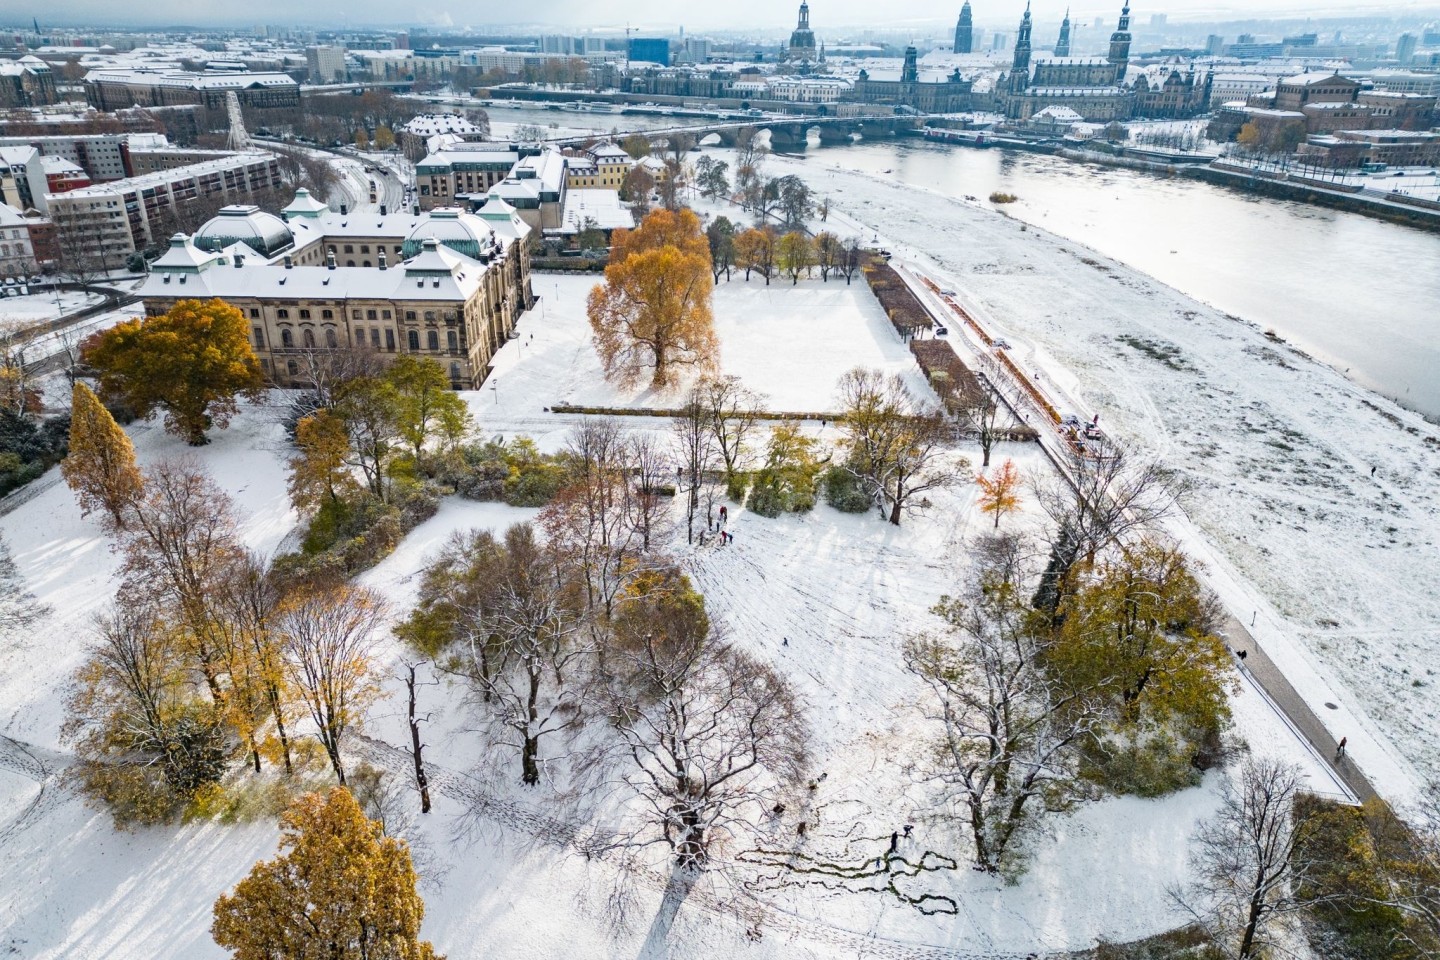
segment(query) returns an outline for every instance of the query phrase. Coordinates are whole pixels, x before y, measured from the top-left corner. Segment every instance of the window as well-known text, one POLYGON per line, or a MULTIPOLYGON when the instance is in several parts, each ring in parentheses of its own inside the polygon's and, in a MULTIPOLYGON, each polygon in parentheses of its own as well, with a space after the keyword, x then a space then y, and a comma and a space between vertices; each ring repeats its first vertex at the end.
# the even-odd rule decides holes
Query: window
POLYGON ((257 308, 249 308, 249 314, 250 318, 260 318, 260 310, 257 308))
POLYGON ((333 319, 333 311, 330 309, 323 309, 322 312, 322 319, 329 320, 333 319))
POLYGON ((325 331, 326 346, 333 349, 337 347, 337 339, 335 330, 332 328, 327 328, 325 331))
POLYGON ((390 310, 382 310, 382 319, 389 320, 391 319, 392 315, 390 310))
POLYGON ((415 352, 419 350, 419 335, 417 331, 412 330, 408 332, 408 344, 410 351, 415 352))
POLYGON ((394 248, 394 252, 398 257, 402 252, 402 246, 396 245, 394 248))
POLYGON ((379 328, 372 328, 370 332, 371 338, 371 343, 374 349, 380 349, 381 343, 381 334, 379 328))
POLYGON ((285 308, 281 308, 277 310, 277 317, 284 319, 289 319, 289 310, 285 308))
POLYGON ((428 322, 434 322, 436 318, 435 311, 431 310, 424 311, 424 319, 428 322))
POLYGON ((254 346, 263 349, 265 345, 264 334, 263 328, 259 326, 255 326, 253 329, 253 336, 254 346))
POLYGON ((377 319, 377 314, 376 310, 371 309, 366 311, 366 319, 372 321, 377 319))
POLYGON ((457 362, 452 362, 450 365, 450 376, 453 381, 458 381, 461 376, 460 364, 457 362))
POLYGON ((439 339, 438 332, 434 330, 427 331, 427 346, 430 351, 439 351, 439 339))
POLYGON ((355 262, 352 258, 351 260, 347 260, 346 265, 348 267, 355 267, 355 262))
POLYGON ((344 247, 344 253, 354 253, 353 245, 347 243, 344 247))
POLYGON ((311 315, 311 311, 308 309, 299 309, 299 315, 300 319, 310 319, 311 315))
POLYGON ((290 349, 293 345, 293 338, 291 330, 287 329, 281 329, 282 348, 290 349))
POLYGON ((368 244, 366 245, 361 245, 360 250, 361 254, 367 254, 371 251, 368 244))
POLYGON ((416 311, 405 311, 404 318, 408 321, 414 321, 416 318, 416 311))
POLYGON ((302 330, 302 342, 305 347, 309 348, 313 348, 315 344, 314 334, 312 329, 308 327, 302 330))
POLYGON ((358 309, 352 310, 352 319, 359 320, 362 316, 362 312, 358 309))
POLYGON ((287 369, 290 376, 296 376, 298 373, 298 362, 292 359, 287 362, 287 369))
POLYGON ((393 329, 388 329, 385 331, 386 341, 386 348, 388 352, 394 352, 396 348, 395 333, 393 329))

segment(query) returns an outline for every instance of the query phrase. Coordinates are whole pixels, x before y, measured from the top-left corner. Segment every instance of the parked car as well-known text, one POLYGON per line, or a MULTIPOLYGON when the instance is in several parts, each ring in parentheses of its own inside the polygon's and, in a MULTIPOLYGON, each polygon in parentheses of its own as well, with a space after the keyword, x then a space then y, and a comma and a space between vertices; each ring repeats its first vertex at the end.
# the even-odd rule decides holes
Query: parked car
POLYGON ((943 338, 948 336, 948 328, 942 325, 937 325, 934 329, 934 336, 938 338, 943 338))
POLYGON ((948 297, 952 297, 956 296, 956 292, 951 289, 941 289, 940 291, 941 295, 948 297))
POLYGON ((998 339, 993 342, 994 348, 1002 350, 1007 350, 1011 349, 1011 345, 1004 339, 998 339))

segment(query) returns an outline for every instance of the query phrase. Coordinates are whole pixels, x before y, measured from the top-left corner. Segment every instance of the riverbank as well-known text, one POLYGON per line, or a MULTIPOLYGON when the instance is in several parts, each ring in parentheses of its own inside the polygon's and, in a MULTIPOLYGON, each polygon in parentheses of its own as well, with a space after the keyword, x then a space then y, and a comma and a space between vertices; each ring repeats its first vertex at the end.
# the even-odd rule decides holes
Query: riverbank
POLYGON ((1424 781, 1440 775, 1440 743, 1429 685, 1440 672, 1440 597, 1425 586, 1440 579, 1440 434, 1422 418, 1365 389, 1256 325, 1194 300, 1103 254, 997 212, 908 184, 775 157, 773 172, 795 172, 892 249, 944 277, 988 326, 1015 345, 1011 356, 1090 410, 1129 450, 1161 460, 1192 486, 1184 513, 1196 534, 1195 553, 1206 559, 1232 610, 1251 609, 1255 633, 1333 735, 1349 737, 1352 757, 1387 795, 1404 800, 1424 781))

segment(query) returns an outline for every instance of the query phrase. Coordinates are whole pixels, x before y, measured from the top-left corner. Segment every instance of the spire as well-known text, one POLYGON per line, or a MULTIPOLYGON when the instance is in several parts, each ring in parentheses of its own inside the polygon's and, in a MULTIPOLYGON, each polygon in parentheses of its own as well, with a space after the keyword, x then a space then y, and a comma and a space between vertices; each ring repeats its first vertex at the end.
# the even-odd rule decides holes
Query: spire
POLYGON ((809 13, 808 0, 802 0, 799 10, 797 29, 804 30, 809 29, 809 13))
POLYGON ((1056 57, 1067 57, 1070 53, 1070 14, 1068 6, 1063 20, 1058 40, 1054 52, 1056 57))
POLYGON ((1031 49, 1031 14, 1028 0, 1026 9, 1020 25, 1012 61, 1012 69, 1008 79, 1012 93, 1019 93, 1029 86, 1029 64, 1031 49))
POLYGON ((1128 66, 1129 49, 1132 37, 1129 31, 1130 11, 1128 0, 1124 4, 1116 31, 1111 35, 1108 62, 1115 68, 1114 82, 1118 84, 1123 82, 1128 66))

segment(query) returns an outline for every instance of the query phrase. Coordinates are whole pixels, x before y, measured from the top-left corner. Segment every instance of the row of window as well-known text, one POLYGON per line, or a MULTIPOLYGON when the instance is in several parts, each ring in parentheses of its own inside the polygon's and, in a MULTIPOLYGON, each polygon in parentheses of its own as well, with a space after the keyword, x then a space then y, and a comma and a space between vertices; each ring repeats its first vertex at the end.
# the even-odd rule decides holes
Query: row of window
MULTIPOLYGON (((449 369, 450 379, 457 382, 461 379, 462 372, 460 363, 456 361, 451 361, 449 369)), ((299 364, 297 360, 292 359, 288 359, 286 365, 289 376, 294 377, 299 376, 299 364)), ((261 360, 262 369, 268 373, 270 370, 270 362, 266 359, 261 360)))
MULTIPOLYGON (((379 319, 392 320, 392 311, 388 309, 367 309, 363 311, 357 308, 352 310, 352 319, 357 320, 363 319, 373 321, 379 319)), ((422 312, 424 321, 433 323, 440 317, 447 321, 455 321, 458 317, 457 311, 451 310, 440 311, 428 310, 422 312)), ((280 320, 291 320, 291 312, 289 308, 276 308, 276 317, 280 320)), ((298 319, 303 320, 312 319, 312 310, 307 308, 298 308, 298 319)), ((321 320, 334 320, 334 312, 330 309, 321 309, 321 320)), ((415 321, 419 318, 416 311, 404 311, 404 320, 415 321)), ((261 316, 260 309, 252 307, 249 311, 249 318, 258 320, 261 316)))
MULTIPOLYGON (((425 344, 428 351, 436 352, 440 350, 439 331, 426 331, 425 344)), ((314 330, 304 327, 301 331, 301 345, 307 349, 317 346, 314 330)), ((265 332, 263 327, 255 325, 252 329, 254 346, 260 349, 265 349, 265 332)), ((408 349, 417 353, 421 348, 420 332, 411 330, 407 334, 408 349)), ((281 348, 292 349, 295 345, 293 332, 287 328, 280 330, 281 348)), ((333 349, 339 347, 336 330, 328 327, 324 332, 325 345, 333 349)), ((394 352, 396 347, 394 330, 386 329, 383 333, 386 351, 394 352)), ((370 329, 370 343, 375 350, 381 349, 382 331, 379 327, 370 329)), ((454 330, 447 332, 446 342, 448 351, 454 352, 459 350, 458 335, 454 330)), ((365 328, 357 328, 355 332, 356 346, 363 346, 367 340, 365 328)))

